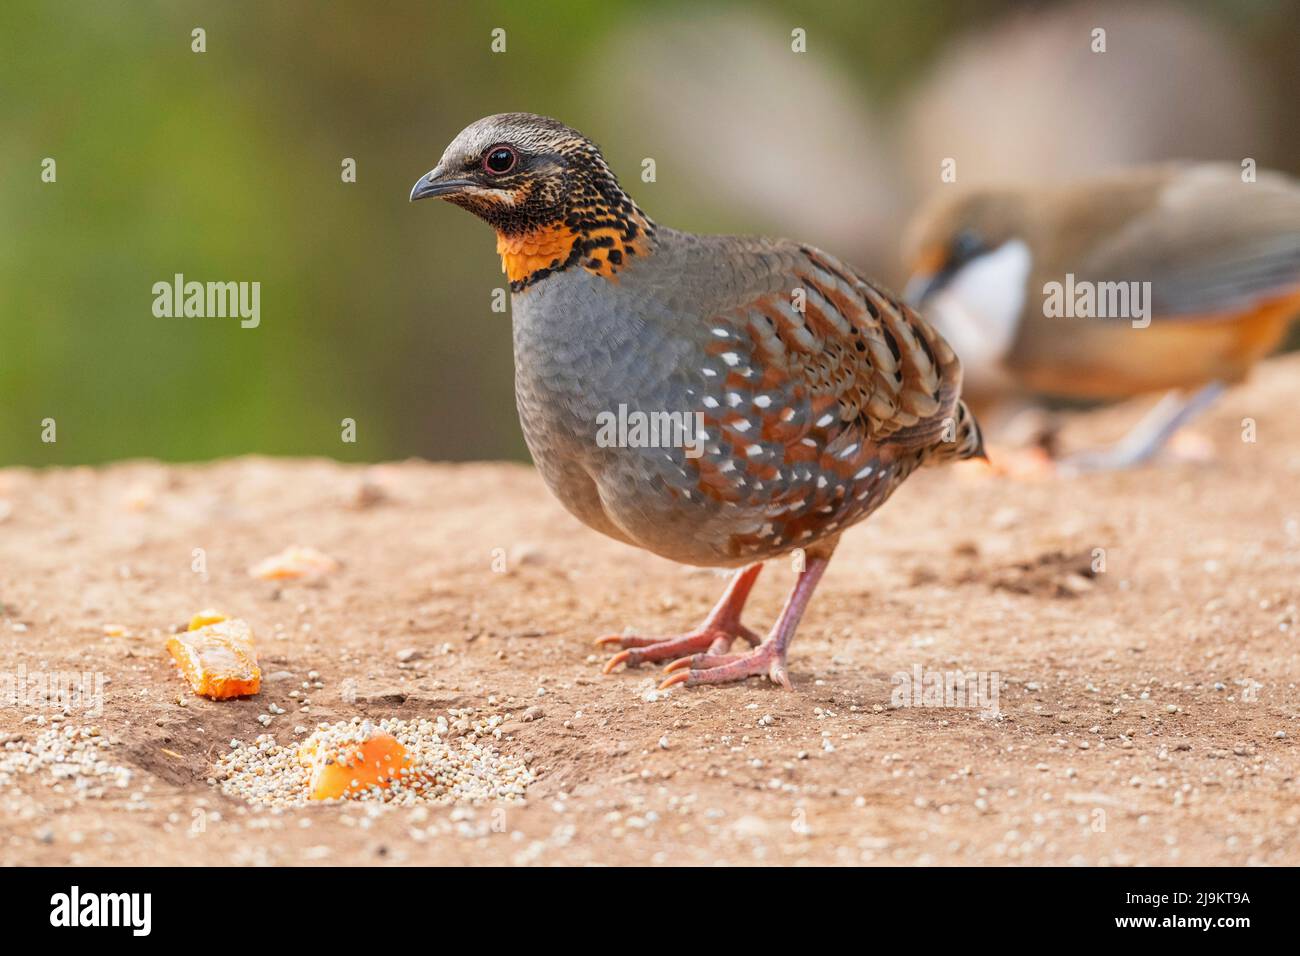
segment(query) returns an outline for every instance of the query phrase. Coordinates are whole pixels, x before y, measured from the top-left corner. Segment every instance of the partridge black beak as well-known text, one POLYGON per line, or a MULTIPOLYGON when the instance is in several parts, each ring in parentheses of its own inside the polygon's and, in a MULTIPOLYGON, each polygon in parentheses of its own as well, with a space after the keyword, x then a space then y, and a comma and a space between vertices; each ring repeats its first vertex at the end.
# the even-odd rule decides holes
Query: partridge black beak
POLYGON ((409 197, 412 202, 425 198, 445 196, 459 191, 475 184, 471 181, 463 179, 445 178, 439 175, 436 169, 416 182, 412 189, 409 197))

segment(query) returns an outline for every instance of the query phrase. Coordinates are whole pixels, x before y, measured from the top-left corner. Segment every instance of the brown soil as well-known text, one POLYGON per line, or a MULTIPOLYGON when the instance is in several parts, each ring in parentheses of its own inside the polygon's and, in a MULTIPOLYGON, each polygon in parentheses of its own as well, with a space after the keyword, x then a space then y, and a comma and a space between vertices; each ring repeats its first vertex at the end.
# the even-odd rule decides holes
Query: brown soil
MULTIPOLYGON (((362 469, 321 461, 246 459, 192 467, 129 462, 100 469, 0 470, 0 666, 101 672, 109 678, 101 717, 72 713, 69 723, 102 727, 109 759, 134 770, 129 786, 85 799, 41 774, 20 776, 0 797, 0 863, 282 863, 765 863, 1298 864, 1296 628, 1300 583, 1300 424, 1294 412, 1300 357, 1270 362, 1196 425, 1216 452, 1209 463, 1170 463, 1126 474, 1025 482, 936 469, 915 475, 879 514, 847 534, 792 648, 793 694, 759 681, 647 699, 657 668, 601 676, 591 639, 627 625, 653 633, 694 624, 715 599, 723 580, 622 546, 578 525, 524 465, 406 463, 362 469), (251 809, 206 781, 232 737, 251 741, 271 700, 287 709, 270 730, 287 741, 294 726, 356 715, 434 716, 452 707, 512 714, 500 748, 523 754, 540 775, 525 806, 411 809, 321 806, 275 814, 251 809), (189 696, 162 649, 168 632, 208 605, 251 621, 266 672, 291 671, 252 699, 214 703, 189 696), (999 718, 972 708, 890 707, 895 674, 915 667, 1000 673, 999 718), (264 583, 247 575, 249 565, 293 543, 314 546, 343 564, 318 585, 264 583), (287 693, 319 671, 308 717, 287 693), (191 570, 196 547, 206 552, 207 579, 191 570), (1240 440, 1245 417, 1256 420, 1258 441, 1240 440)), ((1141 403, 1070 419, 1064 440, 1079 445, 1114 435, 1143 410, 1141 403)), ((791 572, 777 561, 760 578, 747 618, 757 628, 773 619, 791 572)), ((51 709, 0 708, 0 741, 31 740, 40 728, 21 718, 51 709)))

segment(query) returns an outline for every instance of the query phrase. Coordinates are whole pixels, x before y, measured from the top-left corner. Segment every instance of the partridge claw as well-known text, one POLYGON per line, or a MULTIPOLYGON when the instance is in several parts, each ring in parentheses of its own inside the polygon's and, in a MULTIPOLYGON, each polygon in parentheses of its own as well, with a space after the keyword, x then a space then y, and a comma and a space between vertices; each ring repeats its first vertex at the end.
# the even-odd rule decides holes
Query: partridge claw
POLYGON ((658 685, 658 690, 666 690, 674 686, 681 684, 686 684, 690 679, 690 672, 688 671, 681 671, 671 674, 658 685))
POLYGON ((624 650, 617 654, 608 661, 607 661, 602 670, 603 674, 607 675, 611 673, 622 663, 630 658, 632 652, 629 650, 624 650))

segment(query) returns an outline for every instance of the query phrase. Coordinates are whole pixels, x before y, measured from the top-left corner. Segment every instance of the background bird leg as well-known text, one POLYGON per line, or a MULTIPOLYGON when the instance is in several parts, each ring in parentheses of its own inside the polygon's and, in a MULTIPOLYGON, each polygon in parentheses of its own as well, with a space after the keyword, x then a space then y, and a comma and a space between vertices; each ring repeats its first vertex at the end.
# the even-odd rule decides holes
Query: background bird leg
POLYGON ((1225 391, 1225 384, 1217 381, 1209 384, 1189 396, 1177 390, 1167 393, 1147 415, 1118 442, 1109 448, 1077 454, 1060 462, 1060 469, 1065 473, 1102 470, 1117 470, 1136 466, 1147 461, 1157 453, 1175 432, 1215 401, 1225 391))

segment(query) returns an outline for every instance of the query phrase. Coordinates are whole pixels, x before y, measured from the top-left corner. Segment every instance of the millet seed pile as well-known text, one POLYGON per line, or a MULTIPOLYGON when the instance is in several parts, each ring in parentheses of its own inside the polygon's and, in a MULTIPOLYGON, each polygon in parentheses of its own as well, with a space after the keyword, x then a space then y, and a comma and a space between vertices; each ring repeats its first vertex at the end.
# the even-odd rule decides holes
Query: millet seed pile
POLYGON ((110 742, 101 735, 98 727, 80 728, 69 725, 58 725, 38 732, 31 738, 21 734, 0 735, 3 745, 0 749, 0 790, 7 791, 16 786, 19 775, 37 775, 56 790, 73 794, 78 798, 99 798, 112 789, 124 789, 131 784, 132 770, 112 763, 107 757, 110 742))
MULTIPOLYGON (((520 800, 534 777, 521 758, 501 754, 489 743, 479 742, 492 739, 503 718, 494 716, 467 723, 469 732, 458 740, 443 740, 452 731, 447 721, 385 719, 374 722, 357 717, 349 721, 318 725, 315 737, 320 748, 344 750, 374 733, 389 733, 404 746, 412 766, 387 788, 376 786, 350 793, 345 799, 402 805, 520 800)), ((223 792, 254 804, 277 808, 302 807, 314 802, 308 799, 310 770, 299 757, 299 744, 280 745, 271 734, 261 734, 251 744, 232 739, 231 750, 219 759, 210 782, 219 783, 223 792)))

